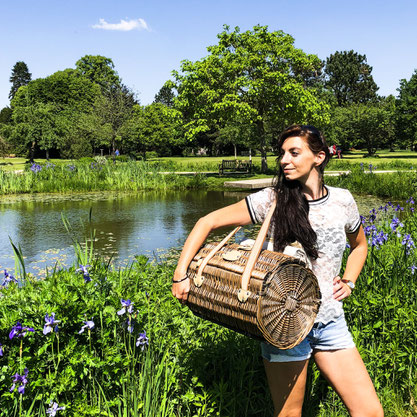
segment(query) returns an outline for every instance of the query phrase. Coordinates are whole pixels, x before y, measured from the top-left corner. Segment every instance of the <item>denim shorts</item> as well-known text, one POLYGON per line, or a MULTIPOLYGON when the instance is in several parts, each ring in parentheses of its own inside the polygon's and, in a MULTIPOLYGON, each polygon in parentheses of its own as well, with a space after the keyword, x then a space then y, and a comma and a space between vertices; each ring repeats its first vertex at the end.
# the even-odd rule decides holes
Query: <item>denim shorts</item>
POLYGON ((356 347, 355 346, 352 336, 348 329, 344 315, 343 315, 326 324, 320 323, 315 323, 312 329, 304 340, 299 344, 293 348, 284 350, 277 348, 272 345, 265 342, 261 342, 262 357, 271 362, 285 362, 300 361, 309 359, 313 350, 336 350, 356 347))

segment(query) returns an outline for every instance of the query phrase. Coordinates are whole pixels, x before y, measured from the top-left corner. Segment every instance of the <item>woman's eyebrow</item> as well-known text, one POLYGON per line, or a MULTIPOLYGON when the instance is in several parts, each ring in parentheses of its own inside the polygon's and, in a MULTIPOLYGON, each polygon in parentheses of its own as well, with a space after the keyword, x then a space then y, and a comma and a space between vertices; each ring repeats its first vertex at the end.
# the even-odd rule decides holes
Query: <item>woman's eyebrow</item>
MULTIPOLYGON (((297 147, 293 147, 287 150, 290 152, 296 150, 300 150, 303 148, 297 147)), ((283 148, 282 151, 285 151, 283 148)))

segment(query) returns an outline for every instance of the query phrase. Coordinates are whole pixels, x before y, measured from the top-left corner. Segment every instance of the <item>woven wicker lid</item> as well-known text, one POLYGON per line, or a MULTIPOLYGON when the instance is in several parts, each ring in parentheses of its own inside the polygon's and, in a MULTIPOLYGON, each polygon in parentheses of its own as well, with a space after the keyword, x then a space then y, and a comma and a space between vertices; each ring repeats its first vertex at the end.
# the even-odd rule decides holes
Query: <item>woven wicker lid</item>
POLYGON ((311 270, 297 264, 282 265, 265 278, 262 292, 258 300, 257 318, 259 327, 267 342, 281 349, 289 349, 300 343, 311 330, 320 305, 321 296, 317 279, 311 270))

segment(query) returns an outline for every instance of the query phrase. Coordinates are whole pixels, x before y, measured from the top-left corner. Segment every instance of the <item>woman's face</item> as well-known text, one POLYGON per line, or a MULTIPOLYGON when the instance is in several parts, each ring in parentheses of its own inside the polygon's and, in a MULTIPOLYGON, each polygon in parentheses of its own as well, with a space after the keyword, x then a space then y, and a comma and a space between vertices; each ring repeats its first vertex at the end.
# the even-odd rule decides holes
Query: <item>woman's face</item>
POLYGON ((314 154, 310 149, 306 141, 300 137, 290 137, 285 140, 281 148, 281 153, 280 164, 283 170, 286 180, 297 180, 305 184, 310 176, 312 171, 323 162, 325 153, 321 152, 314 154))

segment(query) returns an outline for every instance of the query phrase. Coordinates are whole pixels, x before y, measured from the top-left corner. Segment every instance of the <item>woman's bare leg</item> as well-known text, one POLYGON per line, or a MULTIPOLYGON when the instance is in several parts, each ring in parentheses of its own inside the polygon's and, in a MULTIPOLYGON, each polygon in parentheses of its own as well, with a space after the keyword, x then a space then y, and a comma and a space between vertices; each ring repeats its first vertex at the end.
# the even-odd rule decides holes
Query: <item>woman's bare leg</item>
POLYGON ((270 362, 264 359, 264 364, 269 387, 275 410, 274 417, 300 417, 301 415, 306 383, 308 360, 292 362, 270 362))
POLYGON ((314 351, 313 356, 317 365, 324 376, 340 397, 347 408, 352 417, 383 417, 384 413, 370 378, 358 351, 356 348, 350 348, 332 351, 314 351))

